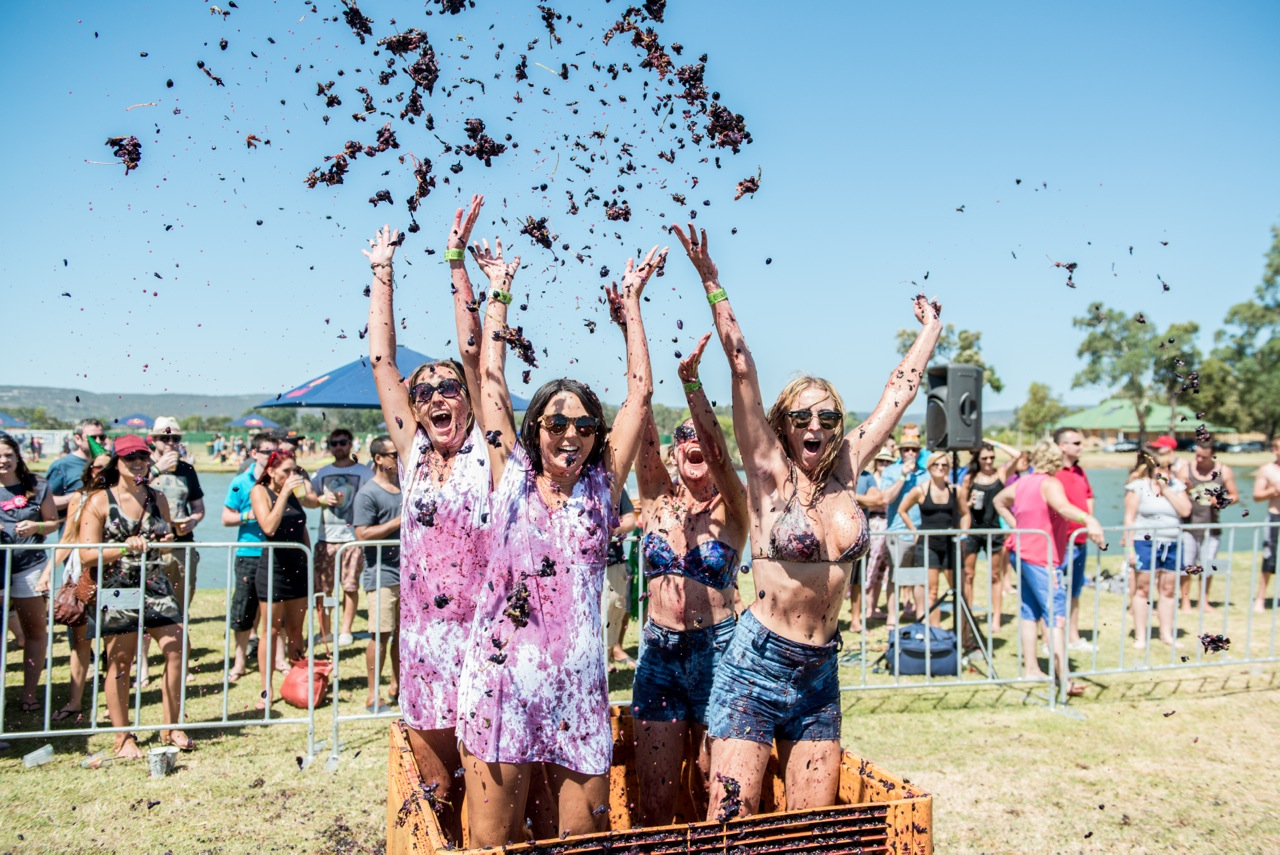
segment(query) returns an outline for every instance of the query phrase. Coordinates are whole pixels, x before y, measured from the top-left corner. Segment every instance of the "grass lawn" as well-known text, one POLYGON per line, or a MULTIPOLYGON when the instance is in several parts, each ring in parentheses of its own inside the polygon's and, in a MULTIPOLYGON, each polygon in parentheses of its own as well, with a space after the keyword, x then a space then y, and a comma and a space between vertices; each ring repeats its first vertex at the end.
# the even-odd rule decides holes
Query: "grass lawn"
MULTIPOLYGON (((1280 742, 1280 667, 1270 663, 1090 678, 1087 696, 1072 701, 1066 714, 1047 711, 1043 686, 886 690, 845 693, 844 745, 933 792, 935 837, 939 851, 1009 852, 1112 851, 1280 852, 1280 771, 1273 757, 1280 742)), ((0 851, 357 852, 380 851, 384 841, 388 721, 343 723, 343 750, 336 771, 325 771, 325 754, 304 770, 298 766, 306 747, 305 726, 193 728, 199 749, 180 757, 177 773, 163 780, 148 779, 145 762, 114 763, 92 771, 78 765, 87 754, 110 747, 111 735, 54 739, 55 760, 42 767, 23 769, 21 757, 46 741, 18 739, 0 757, 0 851)), ((191 720, 214 719, 222 712, 220 596, 201 591, 191 628, 197 668, 188 708, 191 720)), ((1265 656, 1273 617, 1247 625, 1246 612, 1236 607, 1203 630, 1184 614, 1178 654, 1152 640, 1152 665, 1183 655, 1198 657, 1195 631, 1227 632, 1235 656, 1246 646, 1265 656)), ((1119 636, 1120 595, 1105 594, 1100 598, 1099 666, 1112 667, 1129 641, 1119 636)), ((342 650, 343 714, 356 713, 364 704, 363 643, 342 650)), ((6 727, 33 726, 35 718, 18 712, 19 653, 9 652, 6 727)), ((225 696, 231 718, 249 718, 259 687, 255 670, 225 696)), ((996 666, 1002 675, 1017 673, 1012 620, 996 639, 996 666)), ((1242 602, 1248 585, 1246 559, 1237 555, 1230 585, 1215 581, 1215 602, 1229 589, 1234 602, 1242 602)), ((55 649, 54 708, 65 698, 66 646, 60 639, 55 649)), ((629 698, 631 671, 610 675, 614 700, 629 698)), ((146 720, 156 721, 159 693, 155 680, 144 695, 146 720)), ((867 642, 871 659, 887 637, 882 626, 874 625, 867 642)), ((332 721, 327 710, 317 715, 317 739, 328 738, 332 721)), ((861 681, 862 666, 841 673, 846 685, 861 681)), ((1011 618, 1017 599, 1006 597, 1005 614, 1011 618)), ((976 610, 986 609, 981 583, 976 610)), ((142 736, 143 750, 155 744, 153 736, 142 736)), ((755 596, 744 577, 744 600, 755 596)), ((1077 655, 1077 668, 1093 660, 1077 655)), ((869 674, 870 683, 892 679, 869 674)))

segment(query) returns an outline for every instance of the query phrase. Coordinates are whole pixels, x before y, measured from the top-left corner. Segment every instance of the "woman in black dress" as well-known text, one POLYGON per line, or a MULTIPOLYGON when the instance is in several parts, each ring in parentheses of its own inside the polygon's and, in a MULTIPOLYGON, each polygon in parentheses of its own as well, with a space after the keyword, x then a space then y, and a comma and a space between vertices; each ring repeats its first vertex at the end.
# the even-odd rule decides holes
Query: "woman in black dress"
MULTIPOLYGON (((272 679, 276 645, 283 644, 287 660, 292 661, 303 656, 304 642, 303 636, 308 590, 307 553, 297 548, 266 549, 261 552, 255 583, 260 608, 270 615, 267 643, 259 645, 259 666, 263 679, 263 694, 255 706, 259 710, 266 710, 272 700, 272 679)), ((268 544, 299 544, 311 548, 303 506, 318 507, 318 501, 306 491, 306 481, 298 471, 293 454, 278 451, 271 454, 250 495, 254 516, 265 534, 268 544)))

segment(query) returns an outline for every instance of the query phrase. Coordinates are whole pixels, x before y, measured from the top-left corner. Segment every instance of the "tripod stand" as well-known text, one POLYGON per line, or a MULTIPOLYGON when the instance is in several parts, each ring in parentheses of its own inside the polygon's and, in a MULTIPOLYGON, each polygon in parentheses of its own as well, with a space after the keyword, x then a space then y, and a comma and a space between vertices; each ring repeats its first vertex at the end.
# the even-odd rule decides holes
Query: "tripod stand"
MULTIPOLYGON (((964 644, 964 634, 961 627, 961 619, 971 633, 986 664, 991 678, 999 678, 992 658, 988 649, 987 640, 980 630, 965 599, 960 594, 960 587, 957 583, 931 604, 927 612, 920 620, 923 625, 928 625, 930 616, 936 610, 940 610, 944 603, 951 602, 953 619, 953 630, 961 644, 962 657, 966 657, 969 653, 964 644)), ((958 568, 956 574, 958 583, 963 570, 958 568)))

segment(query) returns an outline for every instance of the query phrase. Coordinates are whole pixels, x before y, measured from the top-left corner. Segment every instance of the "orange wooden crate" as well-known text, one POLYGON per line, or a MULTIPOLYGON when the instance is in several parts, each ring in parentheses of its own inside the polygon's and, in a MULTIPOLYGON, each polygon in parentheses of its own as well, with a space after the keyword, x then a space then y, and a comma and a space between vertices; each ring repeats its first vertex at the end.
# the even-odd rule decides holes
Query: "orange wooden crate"
POLYGON ((759 814, 725 823, 699 822, 654 828, 632 829, 632 807, 637 801, 638 780, 631 762, 633 755, 632 721, 626 708, 613 707, 614 754, 610 777, 611 831, 510 845, 496 849, 448 849, 434 813, 422 797, 422 781, 400 721, 391 724, 387 818, 387 855, 448 852, 478 855, 483 852, 571 855, 710 853, 749 855, 756 853, 907 853, 925 855, 932 852, 932 796, 848 751, 843 752, 837 805, 820 809, 781 811, 786 797, 774 754, 766 774, 759 814))

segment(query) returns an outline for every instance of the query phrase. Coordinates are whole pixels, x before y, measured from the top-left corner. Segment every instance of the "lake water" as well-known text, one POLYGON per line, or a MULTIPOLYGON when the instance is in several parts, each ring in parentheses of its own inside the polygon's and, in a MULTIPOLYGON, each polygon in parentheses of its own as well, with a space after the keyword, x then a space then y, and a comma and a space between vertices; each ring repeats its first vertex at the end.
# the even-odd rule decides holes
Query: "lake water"
MULTIPOLYGON (((220 520, 221 510, 234 475, 229 473, 201 473, 200 480, 205 493, 206 516, 196 530, 196 540, 208 542, 233 541, 236 537, 236 527, 222 527, 220 520)), ((1103 526, 1120 526, 1123 522, 1123 489, 1128 473, 1123 469, 1096 469, 1086 471, 1094 490, 1096 515, 1103 526)), ((1235 469, 1237 487, 1241 494, 1241 503, 1223 512, 1223 522, 1266 521, 1266 504, 1253 502, 1251 497, 1253 470, 1235 469), (1251 514, 1246 518, 1241 515, 1242 508, 1248 508, 1251 514)), ((198 589, 223 588, 226 582, 227 550, 203 550, 198 577, 198 589)), ((308 525, 314 539, 318 521, 319 511, 307 509, 308 525)), ((628 489, 635 496, 635 483, 633 475, 629 480, 628 489)))

